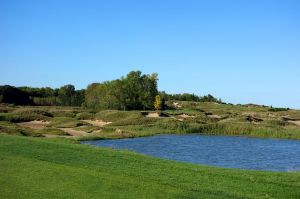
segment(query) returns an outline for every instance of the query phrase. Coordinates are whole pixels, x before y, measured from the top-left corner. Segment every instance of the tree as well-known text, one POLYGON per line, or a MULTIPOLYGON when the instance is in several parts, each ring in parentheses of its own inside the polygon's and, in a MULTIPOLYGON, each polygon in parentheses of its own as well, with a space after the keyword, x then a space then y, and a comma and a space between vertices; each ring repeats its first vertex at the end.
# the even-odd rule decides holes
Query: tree
POLYGON ((156 95, 155 97, 154 106, 157 111, 161 108, 161 99, 159 95, 156 95))
POLYGON ((203 102, 211 102, 222 103, 222 100, 220 99, 215 98, 215 97, 210 94, 206 95, 208 96, 204 96, 200 98, 200 101, 203 102))
POLYGON ((74 86, 69 84, 69 85, 62 86, 58 91, 58 96, 61 103, 61 105, 66 106, 71 106, 72 104, 72 98, 75 93, 75 88, 74 86))
POLYGON ((27 92, 25 92, 18 88, 12 86, 6 85, 4 86, 0 86, 0 96, 2 96, 1 103, 5 103, 19 105, 32 105, 33 103, 29 96, 27 92))
POLYGON ((149 75, 142 74, 140 71, 132 71, 126 76, 116 80, 108 81, 101 83, 96 83, 89 85, 86 91, 85 98, 85 104, 89 107, 104 109, 134 110, 153 109, 153 101, 155 100, 155 96, 158 94, 157 87, 157 75, 156 73, 149 75))
POLYGON ((165 99, 163 97, 161 100, 161 110, 165 110, 166 106, 165 99))

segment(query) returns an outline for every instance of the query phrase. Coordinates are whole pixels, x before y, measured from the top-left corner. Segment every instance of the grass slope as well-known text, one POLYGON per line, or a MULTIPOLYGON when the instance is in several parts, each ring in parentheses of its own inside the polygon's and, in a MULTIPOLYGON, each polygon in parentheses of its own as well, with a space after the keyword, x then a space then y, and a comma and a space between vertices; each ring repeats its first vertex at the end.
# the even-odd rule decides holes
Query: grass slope
POLYGON ((224 169, 181 163, 154 158, 130 152, 99 148, 85 145, 75 144, 70 140, 56 140, 16 136, 0 135, 0 198, 116 198, 240 198, 300 198, 300 173, 287 173, 252 171, 246 171, 231 169, 224 169))

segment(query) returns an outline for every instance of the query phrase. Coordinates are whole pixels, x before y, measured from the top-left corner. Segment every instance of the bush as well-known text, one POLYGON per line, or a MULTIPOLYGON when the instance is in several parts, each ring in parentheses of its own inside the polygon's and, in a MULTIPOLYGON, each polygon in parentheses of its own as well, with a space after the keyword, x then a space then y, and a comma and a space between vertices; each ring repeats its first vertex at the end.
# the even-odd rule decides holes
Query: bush
POLYGON ((57 110, 59 111, 55 110, 50 111, 50 113, 55 117, 66 117, 75 118, 77 113, 78 112, 69 111, 57 110))
POLYGON ((287 111, 291 109, 287 108, 270 108, 269 111, 274 112, 287 111))

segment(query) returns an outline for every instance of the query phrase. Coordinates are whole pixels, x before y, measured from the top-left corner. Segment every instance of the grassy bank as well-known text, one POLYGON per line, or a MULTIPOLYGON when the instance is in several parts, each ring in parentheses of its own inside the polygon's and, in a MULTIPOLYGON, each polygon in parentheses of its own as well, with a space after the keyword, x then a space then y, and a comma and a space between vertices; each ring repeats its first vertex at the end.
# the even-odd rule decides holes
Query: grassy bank
POLYGON ((183 133, 198 133, 220 135, 240 135, 258 137, 266 137, 290 139, 300 139, 300 126, 296 124, 298 120, 300 125, 300 111, 287 109, 279 109, 262 106, 246 105, 248 106, 223 104, 194 102, 181 102, 182 108, 161 111, 161 117, 148 117, 149 111, 144 112, 138 111, 96 110, 72 107, 24 107, 0 106, 0 133, 30 136, 35 136, 56 135, 66 136, 70 135, 66 131, 62 131, 61 128, 69 128, 77 131, 77 135, 85 135, 83 136, 68 136, 80 140, 97 139, 110 139, 134 137, 148 136, 156 134, 183 133), (44 129, 32 129, 17 125, 21 122, 33 121, 34 120, 42 120, 48 122, 44 129), (108 122, 98 127, 95 122, 108 122))
POLYGON ((1 175, 0 198, 117 198, 300 198, 300 173, 284 173, 253 171, 246 171, 230 169, 222 169, 163 160, 129 152, 94 147, 72 143, 70 139, 62 140, 0 135, 0 171, 1 175))

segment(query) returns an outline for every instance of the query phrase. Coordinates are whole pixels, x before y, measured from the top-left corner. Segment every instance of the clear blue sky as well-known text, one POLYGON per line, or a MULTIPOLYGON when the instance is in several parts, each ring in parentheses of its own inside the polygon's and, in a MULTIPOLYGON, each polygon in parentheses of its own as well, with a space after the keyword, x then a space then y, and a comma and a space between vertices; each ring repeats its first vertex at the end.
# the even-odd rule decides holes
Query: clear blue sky
POLYGON ((194 0, 139 0, 135 1, 127 0, 84 0, 80 1, 72 0, 40 0, 32 1, 0 0, 0 85, 7 84, 18 86, 27 85, 37 87, 47 86, 58 87, 70 83, 79 88, 84 88, 90 83, 114 79, 126 74, 132 70, 140 70, 144 73, 159 72, 159 89, 172 93, 190 92, 200 95, 211 93, 227 102, 238 103, 254 103, 277 106, 300 108, 300 1, 282 0, 194 0))

